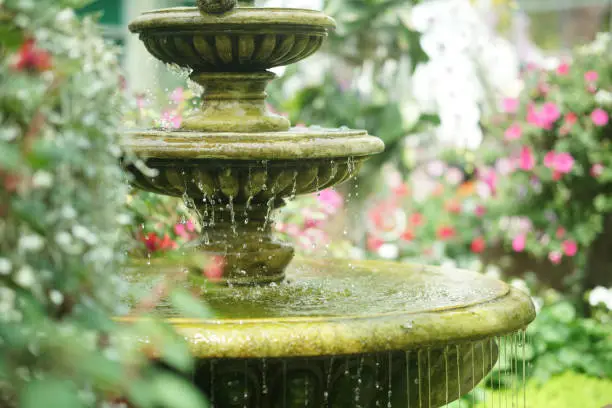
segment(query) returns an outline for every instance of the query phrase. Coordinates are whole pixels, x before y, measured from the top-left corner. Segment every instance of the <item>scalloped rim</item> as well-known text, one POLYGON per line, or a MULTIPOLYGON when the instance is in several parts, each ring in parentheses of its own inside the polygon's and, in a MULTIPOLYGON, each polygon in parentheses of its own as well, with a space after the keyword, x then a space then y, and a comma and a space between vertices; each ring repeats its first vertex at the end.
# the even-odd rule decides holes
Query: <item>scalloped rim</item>
POLYGON ((273 26, 289 26, 310 27, 324 31, 336 29, 336 23, 332 18, 319 11, 302 9, 270 8, 237 8, 227 13, 219 15, 210 15, 202 14, 196 7, 178 7, 155 10, 144 13, 129 24, 130 31, 137 33, 149 30, 171 29, 193 27, 207 27, 230 26, 244 28, 256 28, 273 26))

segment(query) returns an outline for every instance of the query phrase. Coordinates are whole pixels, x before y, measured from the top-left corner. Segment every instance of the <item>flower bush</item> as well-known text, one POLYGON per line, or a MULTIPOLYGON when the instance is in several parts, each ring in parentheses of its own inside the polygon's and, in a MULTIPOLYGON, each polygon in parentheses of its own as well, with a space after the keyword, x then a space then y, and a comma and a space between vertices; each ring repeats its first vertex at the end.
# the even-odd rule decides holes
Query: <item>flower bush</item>
POLYGON ((612 151, 609 116, 612 111, 612 60, 610 56, 610 35, 602 34, 595 43, 576 52, 573 59, 561 63, 556 69, 548 70, 529 67, 525 80, 525 88, 519 98, 503 100, 501 114, 490 118, 485 124, 492 142, 487 145, 481 171, 490 172, 492 180, 488 206, 491 213, 506 220, 522 219, 521 227, 508 221, 500 223, 493 233, 502 236, 515 252, 527 251, 535 257, 545 257, 555 266, 568 258, 574 266, 585 269, 585 288, 591 288, 599 284, 610 285, 612 281, 607 270, 603 270, 608 259, 600 248, 608 243, 609 223, 612 202, 609 197, 612 179, 612 151))
MULTIPOLYGON (((119 299, 126 289, 119 273, 125 257, 120 229, 131 220, 124 208, 124 199, 127 192, 118 162, 122 153, 117 145, 123 102, 117 54, 108 48, 91 19, 79 20, 70 7, 84 5, 79 0, 49 0, 42 2, 7 0, 0 2, 0 237, 0 406, 25 408, 56 406, 71 408, 106 406, 118 396, 126 396, 134 406, 202 407, 204 402, 190 384, 153 363, 154 358, 181 372, 190 370, 192 361, 186 347, 170 329, 146 318, 133 325, 118 325, 112 317, 126 312, 119 299), (144 336, 152 340, 143 352, 136 340, 144 336)), ((185 294, 177 291, 173 298, 185 306, 185 294)))

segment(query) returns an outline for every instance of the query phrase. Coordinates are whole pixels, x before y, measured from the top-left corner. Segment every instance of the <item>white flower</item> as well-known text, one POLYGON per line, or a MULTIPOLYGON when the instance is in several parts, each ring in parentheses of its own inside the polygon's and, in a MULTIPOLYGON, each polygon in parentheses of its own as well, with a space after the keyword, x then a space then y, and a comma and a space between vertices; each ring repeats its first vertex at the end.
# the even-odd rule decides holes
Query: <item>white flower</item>
POLYGON ((35 277, 34 272, 32 268, 26 265, 25 265, 15 274, 14 280, 17 284, 25 288, 31 287, 35 282, 35 277))
POLYGON ((6 315, 14 308, 14 304, 16 296, 15 291, 9 288, 5 287, 0 287, 0 320, 6 320, 6 315))
POLYGON ((56 290, 52 290, 49 295, 49 297, 52 303, 53 303, 56 305, 60 305, 62 304, 64 299, 64 295, 60 292, 56 290))
POLYGON ((62 217, 64 217, 66 219, 73 219, 77 216, 77 212, 76 211, 73 207, 69 205, 66 205, 62 208, 61 213, 62 217))
POLYGON ((599 90, 595 95, 595 100, 597 104, 604 106, 608 106, 612 105, 612 93, 605 90, 599 90))
POLYGON ((28 252, 37 252, 41 250, 44 246, 45 242, 43 238, 38 235, 26 235, 19 238, 18 246, 21 251, 28 252))
POLYGON ((81 225, 75 225, 72 229, 72 233, 75 237, 80 239, 86 242, 87 244, 91 245, 95 245, 98 241, 98 240, 95 234, 93 234, 90 230, 85 227, 81 225))
POLYGON ((384 259, 392 260, 396 259, 399 255, 399 249, 397 245, 389 243, 385 244, 383 244, 377 251, 379 256, 384 259))
POLYGON ((594 307, 600 304, 604 304, 608 310, 612 310, 612 289, 607 289, 603 287, 599 286, 592 290, 589 295, 589 304, 594 307))
POLYGON ((122 214, 117 215, 116 219, 119 224, 122 225, 130 225, 132 221, 132 220, 131 216, 125 213, 120 213, 122 214))
POLYGON ((0 275, 9 275, 12 269, 12 264, 8 259, 4 258, 0 258, 0 275))
POLYGON ((73 10, 69 8, 67 8, 57 13, 56 18, 56 22, 60 25, 64 25, 71 22, 74 18, 75 14, 73 10))
POLYGON ((323 0, 266 0, 264 3, 266 7, 292 8, 319 10, 323 9, 323 0))
POLYGON ((49 188, 52 186, 53 182, 53 176, 51 173, 44 171, 40 170, 35 173, 32 179, 32 183, 35 188, 49 188))
POLYGON ((510 285, 517 289, 518 289, 528 294, 530 293, 529 287, 527 285, 525 281, 521 279, 516 278, 511 280, 510 285))
POLYGON ((72 243, 72 235, 67 232, 63 231, 56 233, 55 239, 56 243, 60 246, 63 247, 67 247, 71 245, 72 243))
POLYGON ((484 275, 491 278, 496 279, 500 279, 501 277, 501 270, 499 267, 492 265, 488 265, 485 270, 484 275))

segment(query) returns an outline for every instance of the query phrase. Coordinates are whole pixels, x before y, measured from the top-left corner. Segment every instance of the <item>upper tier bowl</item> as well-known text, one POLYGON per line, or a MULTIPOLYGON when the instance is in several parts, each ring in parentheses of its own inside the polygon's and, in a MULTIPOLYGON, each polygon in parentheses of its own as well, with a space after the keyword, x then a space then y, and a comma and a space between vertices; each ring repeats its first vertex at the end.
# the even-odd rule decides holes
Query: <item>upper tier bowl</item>
POLYGON ((150 53, 165 63, 173 63, 196 72, 243 72, 262 71, 270 68, 292 64, 309 56, 320 48, 329 31, 335 28, 335 21, 319 11, 292 9, 258 8, 237 8, 221 15, 205 14, 194 7, 183 7, 157 10, 142 15, 130 24, 129 28, 133 33, 138 33, 150 53))

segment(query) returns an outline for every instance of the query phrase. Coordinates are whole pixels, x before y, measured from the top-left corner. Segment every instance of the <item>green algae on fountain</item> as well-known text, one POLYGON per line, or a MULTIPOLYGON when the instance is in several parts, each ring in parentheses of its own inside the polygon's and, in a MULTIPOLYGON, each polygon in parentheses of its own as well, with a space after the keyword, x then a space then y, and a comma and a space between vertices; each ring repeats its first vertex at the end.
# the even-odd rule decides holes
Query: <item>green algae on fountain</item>
MULTIPOLYGON (((127 132, 123 145, 144 159, 159 174, 153 178, 130 166, 136 187, 157 193, 184 198, 200 217, 204 236, 190 250, 223 256, 228 260, 221 283, 197 288, 218 317, 208 320, 184 318, 163 301, 156 311, 182 334, 200 362, 192 377, 214 406, 223 407, 438 407, 470 391, 494 366, 499 356, 498 337, 522 331, 535 315, 529 297, 501 282, 465 271, 380 262, 294 260, 293 248, 272 239, 272 212, 296 195, 317 192, 352 178, 367 158, 383 151, 383 142, 362 130, 307 128, 292 128, 286 119, 267 112, 265 86, 275 75, 266 70, 300 61, 318 50, 336 23, 318 11, 289 9, 235 8, 232 0, 199 0, 199 8, 171 8, 146 13, 129 25, 156 58, 191 70, 191 78, 204 86, 203 105, 177 130, 156 129, 127 132)), ((151 285, 158 270, 129 277, 134 288, 151 285)), ((126 323, 136 318, 122 317, 126 323)))

